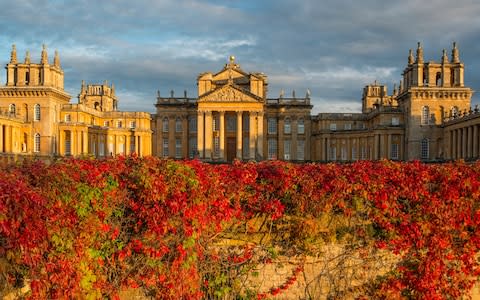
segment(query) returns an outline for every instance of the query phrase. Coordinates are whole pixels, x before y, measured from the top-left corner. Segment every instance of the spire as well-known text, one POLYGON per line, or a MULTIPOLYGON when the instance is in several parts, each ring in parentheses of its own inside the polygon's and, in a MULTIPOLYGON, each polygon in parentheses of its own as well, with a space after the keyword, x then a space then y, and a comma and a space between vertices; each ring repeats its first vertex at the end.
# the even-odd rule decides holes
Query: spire
POLYGON ((43 43, 43 48, 41 54, 41 62, 39 63, 44 64, 48 64, 48 57, 46 49, 46 45, 44 44, 43 43))
POLYGON ((84 93, 86 90, 85 82, 86 81, 82 80, 81 87, 81 93, 84 93))
POLYGON ((25 60, 24 64, 25 63, 26 64, 30 64, 31 62, 30 56, 30 52, 28 51, 26 51, 25 60))
POLYGON ((415 64, 414 63, 413 51, 411 48, 409 51, 408 62, 409 65, 415 64))
POLYGON ((452 63, 458 63, 460 62, 459 55, 459 51, 456 45, 456 42, 453 42, 452 56, 451 61, 452 59, 452 63))
POLYGON ((113 97, 115 94, 115 87, 112 81, 111 88, 111 93, 113 97))
POLYGON ((444 50, 443 48, 442 60, 442 64, 444 64, 448 63, 448 58, 446 52, 445 48, 444 50))
POLYGON ((57 50, 55 50, 54 61, 54 66, 58 68, 60 68, 60 61, 59 54, 57 50))
POLYGON ((11 56, 10 62, 11 64, 15 64, 17 63, 17 59, 16 46, 15 44, 12 45, 11 56))
POLYGON ((422 49, 421 44, 419 41, 417 45, 416 58, 416 63, 421 64, 424 62, 423 55, 423 47, 422 49))

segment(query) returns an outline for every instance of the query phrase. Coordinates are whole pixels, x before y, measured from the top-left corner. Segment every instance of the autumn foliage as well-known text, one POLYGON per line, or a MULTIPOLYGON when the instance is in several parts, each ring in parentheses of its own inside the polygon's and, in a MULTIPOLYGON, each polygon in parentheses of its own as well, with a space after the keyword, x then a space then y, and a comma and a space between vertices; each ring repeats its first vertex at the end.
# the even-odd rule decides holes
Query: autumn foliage
POLYGON ((395 264, 353 292, 355 297, 399 299, 453 299, 469 293, 479 274, 480 222, 480 164, 451 163, 438 165, 415 162, 403 163, 386 161, 374 162, 365 161, 348 164, 294 164, 282 162, 242 163, 215 165, 192 161, 176 161, 131 156, 105 160, 75 159, 60 160, 50 164, 34 161, 4 167, 0 173, 0 294, 27 284, 31 286, 30 298, 95 298, 114 297, 127 288, 141 289, 144 294, 161 299, 199 299, 203 297, 232 295, 255 299, 269 298, 288 291, 297 281, 304 269, 300 258, 320 254, 320 249, 330 244, 347 244, 366 259, 377 250, 394 258, 395 264), (249 281, 258 266, 273 263, 278 256, 294 256, 298 258, 282 284, 254 289, 249 281))

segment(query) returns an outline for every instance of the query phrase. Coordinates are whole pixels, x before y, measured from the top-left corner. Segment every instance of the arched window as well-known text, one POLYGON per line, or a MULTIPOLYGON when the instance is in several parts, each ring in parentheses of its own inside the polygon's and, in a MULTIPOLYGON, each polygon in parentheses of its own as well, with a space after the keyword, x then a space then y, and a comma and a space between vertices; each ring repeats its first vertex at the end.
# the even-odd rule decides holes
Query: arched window
POLYGON ((291 122, 290 118, 286 118, 284 121, 284 133, 286 134, 290 134, 291 132, 291 122))
POLYGON ((429 107, 427 106, 423 106, 422 109, 421 121, 421 125, 427 125, 429 124, 429 120, 430 114, 429 107))
POLYGON ((40 109, 40 105, 39 104, 35 104, 34 109, 34 121, 40 121, 41 115, 40 109))
POLYGON ((163 130, 161 131, 165 132, 168 132, 169 128, 169 121, 167 117, 163 118, 162 128, 163 130))
POLYGON ((195 116, 190 116, 188 119, 189 127, 189 131, 192 132, 197 132, 197 117, 195 116))
POLYGON ((178 132, 182 132, 182 120, 178 117, 177 116, 175 123, 175 131, 178 132))
POLYGON ((304 134, 305 132, 305 130, 304 119, 299 119, 298 122, 298 134, 304 134))
POLYGON ((442 80, 442 76, 440 72, 437 72, 436 75, 436 86, 441 86, 442 80))
POLYGON ((424 160, 429 158, 429 139, 427 138, 423 138, 421 142, 421 159, 425 159, 424 160))
POLYGON ((34 152, 38 153, 39 151, 40 153, 40 134, 38 133, 37 132, 34 136, 34 152))
POLYGON ((16 108, 15 104, 10 104, 9 107, 9 113, 15 115, 16 113, 16 108))

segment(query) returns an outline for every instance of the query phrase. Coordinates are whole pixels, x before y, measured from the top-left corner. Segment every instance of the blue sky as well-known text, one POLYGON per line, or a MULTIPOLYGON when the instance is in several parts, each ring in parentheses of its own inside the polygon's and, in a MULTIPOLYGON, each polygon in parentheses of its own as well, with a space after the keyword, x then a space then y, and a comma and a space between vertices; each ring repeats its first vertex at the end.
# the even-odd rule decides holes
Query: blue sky
MULTIPOLYGON (((165 96, 173 89, 177 95, 182 95, 185 89, 191 97, 196 97, 196 79, 199 73, 220 71, 230 55, 235 55, 239 64, 246 72, 264 72, 269 78, 269 97, 277 97, 283 88, 288 96, 294 89, 297 95, 303 95, 307 89, 311 89, 314 112, 360 112, 362 88, 375 80, 388 85, 390 92, 394 83, 398 83, 406 63, 409 48, 415 49, 418 41, 422 42, 426 61, 439 61, 444 48, 450 53, 452 42, 456 41, 460 49, 460 58, 465 64, 465 83, 476 91, 480 88, 480 1, 476 0, 409 0, 397 1, 375 0, 252 0, 201 1, 197 0, 113 0, 109 1, 71 0, 0 0, 0 43, 0 62, 8 63, 11 44, 16 44, 19 58, 23 60, 25 51, 29 49, 33 61, 39 61, 42 44, 46 44, 51 60, 55 49, 59 51, 62 66, 65 72, 65 87, 75 103, 82 79, 89 83, 100 83, 106 80, 115 84, 121 110, 137 110, 153 112, 157 89, 165 96)), ((0 76, 0 80, 5 83, 4 71, 0 76)), ((478 103, 479 96, 475 94, 473 102, 478 103)))

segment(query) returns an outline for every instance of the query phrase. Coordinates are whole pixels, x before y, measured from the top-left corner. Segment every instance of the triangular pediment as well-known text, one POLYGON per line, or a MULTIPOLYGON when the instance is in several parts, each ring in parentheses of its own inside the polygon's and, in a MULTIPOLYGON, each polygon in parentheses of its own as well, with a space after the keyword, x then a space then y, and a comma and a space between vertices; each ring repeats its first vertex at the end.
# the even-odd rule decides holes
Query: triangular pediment
POLYGON ((240 69, 226 68, 214 75, 213 76, 213 81, 219 81, 231 79, 236 79, 244 77, 249 78, 247 77, 249 76, 240 69))
POLYGON ((199 97, 198 101, 201 102, 252 102, 257 103, 263 100, 257 96, 234 85, 229 84, 209 92, 199 97))

